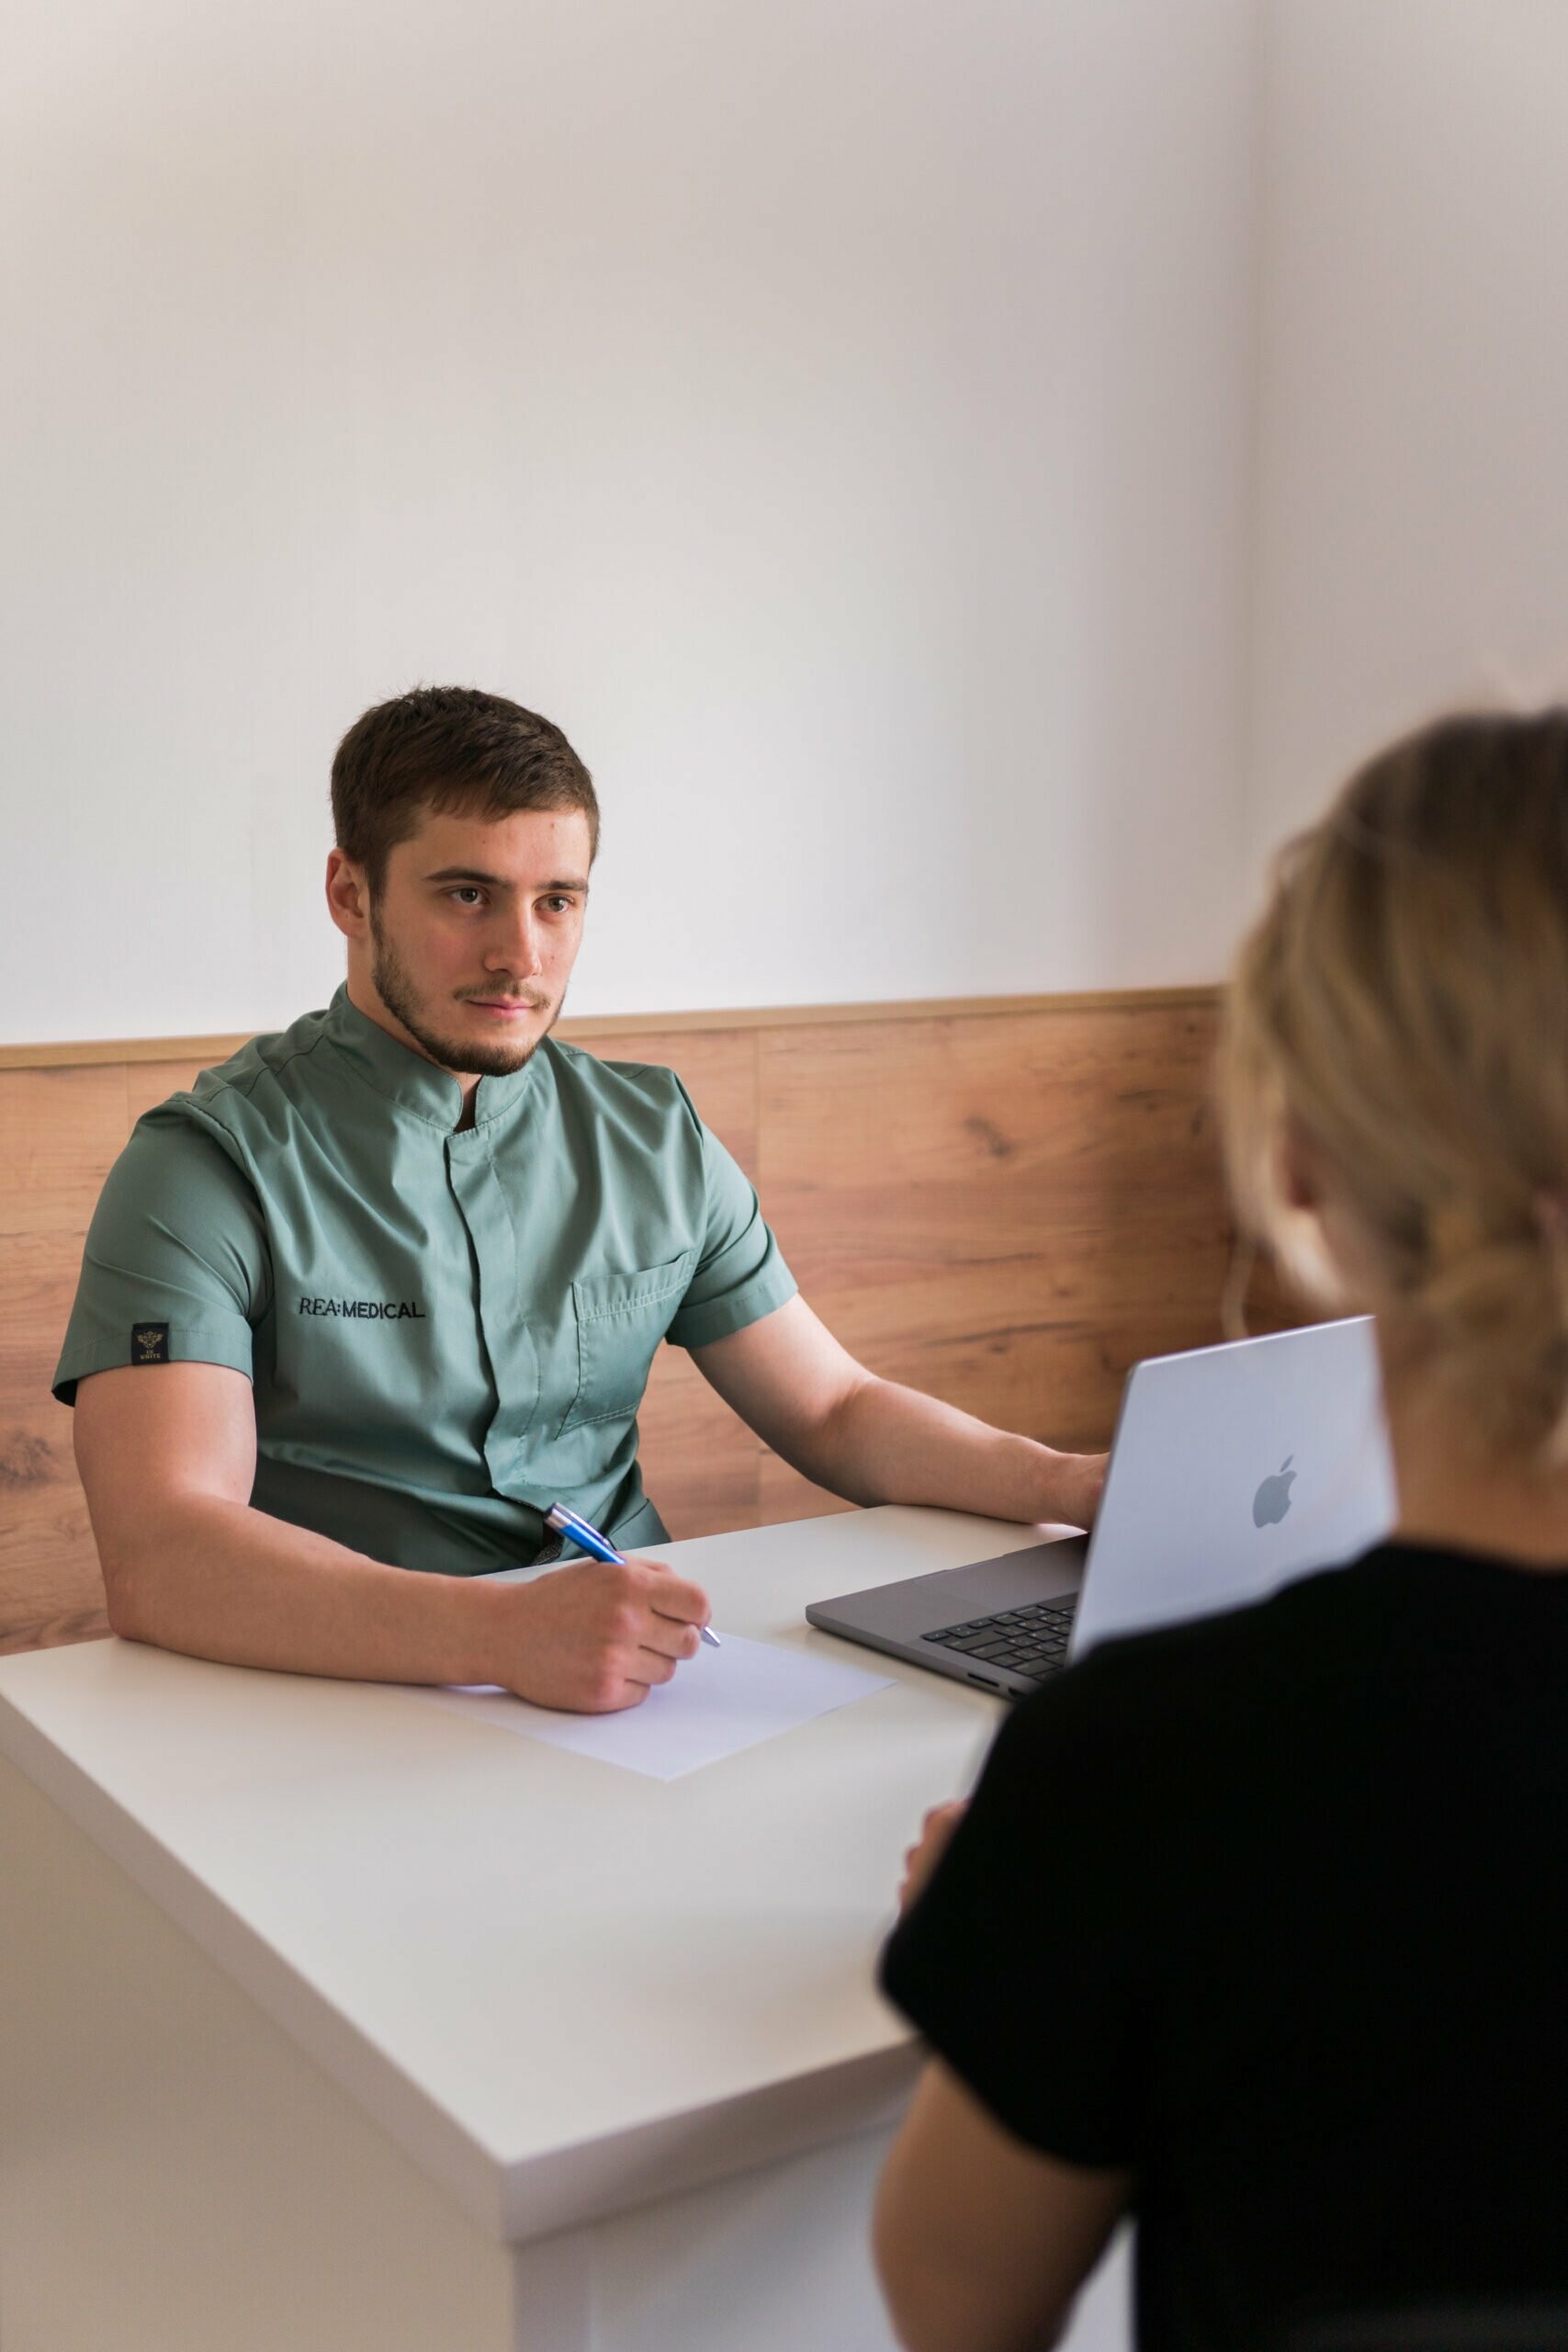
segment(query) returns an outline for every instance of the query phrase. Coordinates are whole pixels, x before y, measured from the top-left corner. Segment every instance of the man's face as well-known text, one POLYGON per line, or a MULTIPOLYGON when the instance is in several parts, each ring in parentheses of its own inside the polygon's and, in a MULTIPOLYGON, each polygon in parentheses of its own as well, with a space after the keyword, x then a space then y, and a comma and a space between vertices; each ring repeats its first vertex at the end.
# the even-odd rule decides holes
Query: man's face
POLYGON ((589 886, 590 838, 586 816, 570 811, 526 811, 498 820, 430 812, 417 833, 391 851, 382 888, 369 904, 369 978, 388 1012, 431 1059, 460 1075, 503 1075, 522 1067, 558 1016, 581 942, 589 886))

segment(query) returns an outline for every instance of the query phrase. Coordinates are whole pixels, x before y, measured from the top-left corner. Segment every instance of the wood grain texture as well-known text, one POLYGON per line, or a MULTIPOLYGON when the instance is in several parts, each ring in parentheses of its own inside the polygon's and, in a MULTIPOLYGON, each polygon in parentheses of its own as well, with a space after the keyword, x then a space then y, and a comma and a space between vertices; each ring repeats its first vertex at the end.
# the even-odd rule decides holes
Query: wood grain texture
POLYGON ((1230 1243, 1208 1088, 1216 1018, 1212 1009, 1111 1009, 903 1025, 893 1042, 882 1023, 764 1035, 760 1073, 762 1191, 781 1245, 817 1310, 869 1368, 1051 1442, 1081 1449, 1107 1443, 1124 1371, 1138 1357, 1213 1339, 1230 1243))
MULTIPOLYGON (((993 1422, 1075 1448, 1107 1442, 1124 1372, 1139 1356, 1215 1340, 1231 1239, 1221 1182, 1208 1077, 1218 1016, 1213 990, 1009 1002, 1004 1007, 824 1009, 824 1016, 593 1024, 596 1054, 676 1067, 702 1114, 754 1182, 802 1290, 832 1329, 873 1371, 930 1391, 993 1422)), ((140 1113, 191 1080, 201 1063, 176 1041, 161 1060, 0 1069, 0 1650, 85 1638, 105 1630, 102 1589, 71 1452, 69 1414, 48 1395, 89 1217, 106 1171, 140 1113)), ((682 1351, 662 1350, 640 1416, 646 1484, 677 1537, 847 1509, 783 1464, 727 1410, 682 1351)), ((1264 1280, 1258 1329, 1289 1318, 1264 1280)))
MULTIPOLYGON (((1169 988, 1063 994, 892 1001, 874 1008, 861 1003, 676 1012, 624 1016, 568 1015, 557 1032, 566 1042, 598 1045, 601 1040, 792 1026, 813 1027, 875 1019, 971 1017, 990 1013, 1134 1004, 1151 1007, 1213 1003, 1219 991, 1213 982, 1169 988)), ((170 1061, 208 1067, 235 1053, 255 1032, 194 1037, 0 1044, 0 1069, 170 1061)))
POLYGON ((127 1091, 127 1134, 144 1113, 168 1099, 174 1092, 190 1090, 201 1070, 228 1057, 220 1056, 209 1060, 191 1058, 128 1065, 124 1073, 127 1091))
POLYGON ((99 1189, 128 1133, 125 1071, 120 1068, 0 1072, 0 1651, 88 1637, 107 1630, 102 1584, 72 1452, 69 1415, 50 1396, 50 1382, 79 1273, 83 1240, 99 1189))

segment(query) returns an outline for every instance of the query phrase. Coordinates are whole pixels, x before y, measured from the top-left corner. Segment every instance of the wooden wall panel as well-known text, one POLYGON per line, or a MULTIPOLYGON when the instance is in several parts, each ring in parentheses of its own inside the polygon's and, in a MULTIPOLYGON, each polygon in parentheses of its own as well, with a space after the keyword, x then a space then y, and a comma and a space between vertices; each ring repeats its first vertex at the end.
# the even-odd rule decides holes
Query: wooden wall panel
POLYGON ((175 1092, 190 1090, 206 1063, 187 1059, 128 1065, 125 1071, 127 1092, 127 1135, 141 1116, 175 1092))
POLYGON ((125 1070, 112 1067, 0 1071, 0 1650, 85 1638, 106 1631, 102 1586, 72 1453, 70 1415, 50 1396, 49 1385, 75 1290, 84 1237, 100 1186, 127 1133, 125 1070))
MULTIPOLYGON (((874 1372, 925 1388, 992 1421, 1073 1447, 1107 1442, 1125 1367, 1140 1355, 1215 1340, 1229 1245, 1209 1099, 1214 1001, 1197 995, 919 1012, 715 1017, 711 1025, 591 1024, 593 1052, 678 1068, 701 1112, 753 1181, 804 1292, 827 1322, 874 1372)), ((199 1063, 170 1056, 65 1067, 0 1067, 0 1650, 85 1637, 103 1630, 102 1592, 71 1453, 69 1415, 48 1394, 92 1207, 107 1168, 139 1113, 192 1080, 199 1063)), ((848 1507, 797 1476, 728 1412, 681 1351, 661 1350, 641 1419, 646 1481, 675 1535, 694 1535, 848 1507)), ((1283 1318, 1266 1291, 1265 1324, 1283 1318)))
POLYGON ((1212 1008, 1132 1008, 763 1033, 760 1078, 763 1195, 781 1244, 817 1309, 867 1366, 1053 1443, 1081 1449, 1107 1443, 1124 1371, 1137 1357, 1213 1339, 1230 1243, 1208 1094, 1215 1017, 1212 1008))

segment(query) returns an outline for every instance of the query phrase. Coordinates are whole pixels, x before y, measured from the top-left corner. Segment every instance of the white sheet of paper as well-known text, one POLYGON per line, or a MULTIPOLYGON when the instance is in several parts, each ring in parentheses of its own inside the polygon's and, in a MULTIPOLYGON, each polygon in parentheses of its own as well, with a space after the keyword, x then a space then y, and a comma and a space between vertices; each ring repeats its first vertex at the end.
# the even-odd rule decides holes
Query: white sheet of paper
POLYGON ((725 1634, 722 1649, 700 1648, 697 1657, 682 1664, 671 1683, 654 1687, 639 1706, 610 1714, 588 1715, 544 1710, 492 1686, 418 1688, 413 1694, 425 1702, 504 1730, 663 1780, 674 1779, 889 1686, 890 1679, 793 1649, 725 1634))

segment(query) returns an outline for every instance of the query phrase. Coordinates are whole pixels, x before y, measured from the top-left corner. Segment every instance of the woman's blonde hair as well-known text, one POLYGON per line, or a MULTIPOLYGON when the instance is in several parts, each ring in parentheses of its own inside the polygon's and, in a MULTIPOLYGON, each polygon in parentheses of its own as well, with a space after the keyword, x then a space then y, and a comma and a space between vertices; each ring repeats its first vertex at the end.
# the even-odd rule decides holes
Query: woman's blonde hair
POLYGON ((1356 1303, 1398 1316, 1425 1344, 1434 1371, 1459 1393, 1479 1439, 1498 1452, 1568 1462, 1568 708, 1532 716, 1451 716, 1403 739, 1356 773, 1321 821, 1281 853, 1267 910, 1242 945, 1229 994, 1220 1076, 1227 1160, 1243 1227, 1291 1261, 1290 1219, 1280 1192, 1280 1141, 1292 1126, 1331 1168, 1369 1243, 1377 1295, 1356 1303))

